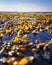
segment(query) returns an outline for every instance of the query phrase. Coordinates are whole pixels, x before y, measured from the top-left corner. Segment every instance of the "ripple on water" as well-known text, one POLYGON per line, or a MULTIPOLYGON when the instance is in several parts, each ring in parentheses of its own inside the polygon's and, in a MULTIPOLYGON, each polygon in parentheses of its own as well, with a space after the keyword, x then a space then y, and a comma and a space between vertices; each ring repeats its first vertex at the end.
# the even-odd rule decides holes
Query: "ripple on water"
POLYGON ((4 33, 4 37, 2 39, 3 42, 7 41, 5 42, 11 42, 13 39, 17 34, 16 32, 13 36, 9 37, 7 37, 4 33))
POLYGON ((41 43, 42 42, 50 41, 52 37, 52 34, 49 34, 49 33, 45 31, 46 32, 39 32, 35 37, 32 33, 28 34, 28 38, 33 42, 36 42, 34 41, 38 39, 41 43))

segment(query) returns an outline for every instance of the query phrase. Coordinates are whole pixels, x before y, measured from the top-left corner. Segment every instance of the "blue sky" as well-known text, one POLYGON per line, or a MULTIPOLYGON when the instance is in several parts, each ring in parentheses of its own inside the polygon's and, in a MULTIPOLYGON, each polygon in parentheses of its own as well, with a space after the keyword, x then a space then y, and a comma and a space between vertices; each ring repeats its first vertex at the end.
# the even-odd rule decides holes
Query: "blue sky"
POLYGON ((42 12, 40 11, 45 12, 43 11, 48 12, 52 12, 52 0, 0 0, 0 11, 12 11, 25 12, 42 12))

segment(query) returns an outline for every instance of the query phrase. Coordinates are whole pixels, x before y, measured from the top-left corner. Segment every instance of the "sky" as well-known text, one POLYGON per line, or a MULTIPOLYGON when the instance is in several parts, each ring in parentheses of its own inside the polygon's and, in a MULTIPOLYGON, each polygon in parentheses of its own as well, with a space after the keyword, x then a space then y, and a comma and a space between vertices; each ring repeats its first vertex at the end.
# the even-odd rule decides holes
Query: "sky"
POLYGON ((52 0, 0 0, 0 11, 6 11, 10 12, 8 11, 13 12, 17 12, 15 11, 20 12, 52 12, 52 0))

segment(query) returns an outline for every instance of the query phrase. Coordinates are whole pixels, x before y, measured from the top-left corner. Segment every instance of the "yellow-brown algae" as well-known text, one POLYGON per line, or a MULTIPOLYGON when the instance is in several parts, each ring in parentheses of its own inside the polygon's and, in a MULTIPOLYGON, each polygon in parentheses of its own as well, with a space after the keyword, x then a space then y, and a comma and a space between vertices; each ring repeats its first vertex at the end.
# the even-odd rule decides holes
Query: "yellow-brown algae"
POLYGON ((13 41, 15 45, 16 44, 21 43, 22 42, 22 38, 16 36, 13 41))
POLYGON ((23 38, 27 38, 28 35, 26 33, 23 37, 23 38))
POLYGON ((35 35, 39 34, 38 33, 38 31, 34 30, 31 32, 35 35))
POLYGON ((2 62, 5 63, 7 63, 8 59, 6 58, 2 58, 2 62))
POLYGON ((24 57, 25 58, 23 58, 19 61, 18 65, 24 65, 28 64, 29 60, 28 59, 24 57))
POLYGON ((33 52, 37 52, 37 49, 35 48, 31 48, 31 49, 33 52))
POLYGON ((32 24, 29 25, 30 30, 34 29, 33 28, 32 24))
POLYGON ((46 50, 47 50, 47 48, 49 44, 47 43, 45 44, 43 49, 46 50))
POLYGON ((7 53, 11 56, 13 56, 13 55, 15 51, 10 51, 7 53))
POLYGON ((40 32, 45 32, 43 31, 45 30, 40 28, 40 32))
POLYGON ((50 28, 50 26, 46 26, 45 29, 47 32, 50 28))
POLYGON ((2 54, 5 49, 5 47, 2 47, 2 51, 1 49, 0 54, 2 54))
POLYGON ((23 56, 22 52, 17 52, 17 54, 16 52, 17 56, 22 57, 23 56))
POLYGON ((50 30, 46 31, 50 34, 52 34, 52 31, 50 30))
POLYGON ((43 56, 45 59, 50 59, 50 52, 45 52, 43 56))
POLYGON ((38 44, 37 45, 38 50, 39 49, 43 49, 45 44, 46 43, 40 43, 38 44))
POLYGON ((27 51, 25 50, 27 49, 23 46, 19 49, 23 52, 27 51))
POLYGON ((7 61, 8 65, 12 65, 14 61, 13 61, 10 59, 7 61))
POLYGON ((16 57, 13 57, 8 60, 15 61, 18 59, 16 57))
POLYGON ((21 31, 20 29, 18 32, 18 35, 22 35, 23 33, 22 29, 21 31))
POLYGON ((6 34, 9 38, 12 31, 10 30, 6 30, 6 34))
POLYGON ((35 43, 38 44, 39 44, 39 40, 36 40, 35 43))
POLYGON ((0 31, 0 40, 3 36, 3 35, 0 31))
POLYGON ((19 31, 19 28, 17 27, 14 29, 17 31, 19 31))
POLYGON ((27 34, 26 34, 22 37, 22 41, 26 42, 24 43, 29 43, 30 41, 28 37, 27 38, 27 34))
POLYGON ((17 60, 13 62, 13 65, 19 65, 17 60))
POLYGON ((13 51, 20 49, 19 48, 19 47, 15 45, 10 49, 13 51))
POLYGON ((26 58, 30 61, 28 62, 32 62, 34 60, 34 56, 30 56, 26 58))
POLYGON ((33 45, 33 42, 30 42, 26 45, 29 47, 33 45))

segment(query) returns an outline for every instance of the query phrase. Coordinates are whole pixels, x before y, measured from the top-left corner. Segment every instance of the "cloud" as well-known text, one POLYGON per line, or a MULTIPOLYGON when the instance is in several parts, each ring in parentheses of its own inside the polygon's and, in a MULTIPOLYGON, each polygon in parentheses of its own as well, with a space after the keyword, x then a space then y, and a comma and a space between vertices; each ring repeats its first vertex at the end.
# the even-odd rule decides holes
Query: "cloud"
POLYGON ((23 4, 11 5, 1 5, 0 3, 0 11, 11 11, 24 12, 38 12, 45 11, 49 11, 47 12, 52 11, 50 9, 46 7, 33 4, 23 4))

